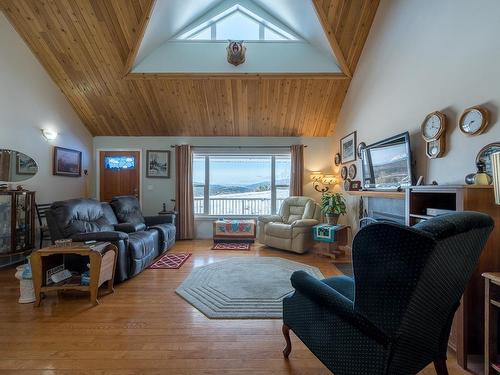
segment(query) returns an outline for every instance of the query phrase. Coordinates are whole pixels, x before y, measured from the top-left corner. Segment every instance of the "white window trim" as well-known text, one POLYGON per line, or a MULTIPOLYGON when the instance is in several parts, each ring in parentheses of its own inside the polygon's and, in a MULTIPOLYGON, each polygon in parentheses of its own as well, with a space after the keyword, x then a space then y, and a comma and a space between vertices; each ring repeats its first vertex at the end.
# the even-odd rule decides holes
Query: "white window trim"
POLYGON ((248 17, 259 23, 259 39, 253 40, 245 40, 248 41, 262 41, 273 42, 300 41, 299 37, 277 26, 244 7, 239 4, 236 4, 208 20, 198 25, 187 31, 182 32, 173 38, 173 40, 184 41, 194 41, 190 38, 203 30, 209 27, 211 28, 211 40, 193 40, 198 42, 221 41, 221 39, 216 39, 216 24, 224 19, 237 12, 241 12, 248 17), (263 39, 264 35, 264 30, 266 27, 270 29, 285 38, 284 40, 267 40, 263 39))
MULTIPOLYGON (((209 192, 210 180, 210 173, 209 160, 210 156, 239 156, 271 156, 271 211, 271 215, 278 214, 280 207, 276 207, 277 199, 277 188, 290 188, 290 183, 287 185, 276 185, 276 174, 275 170, 276 166, 276 157, 283 156, 290 156, 290 152, 279 151, 275 152, 263 150, 254 154, 243 150, 233 150, 225 152, 215 151, 201 151, 197 152, 194 149, 193 156, 193 162, 195 157, 205 157, 205 178, 203 188, 204 186, 204 213, 200 214, 195 213, 194 215, 195 219, 214 219, 222 216, 226 218, 249 218, 256 217, 260 215, 228 214, 221 215, 209 214, 208 211, 210 206, 209 202, 210 196, 209 192)), ((195 198, 193 194, 193 199, 195 198)))

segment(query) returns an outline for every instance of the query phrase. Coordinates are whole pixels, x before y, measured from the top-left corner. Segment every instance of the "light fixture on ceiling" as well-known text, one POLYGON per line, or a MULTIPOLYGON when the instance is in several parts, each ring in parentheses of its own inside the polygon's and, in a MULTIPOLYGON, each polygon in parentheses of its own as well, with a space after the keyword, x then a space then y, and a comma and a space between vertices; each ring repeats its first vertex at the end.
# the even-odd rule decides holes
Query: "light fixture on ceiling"
POLYGON ((48 141, 52 141, 56 139, 58 135, 59 134, 55 131, 50 129, 42 129, 42 134, 44 138, 48 141))
POLYGON ((313 186, 316 191, 321 193, 325 193, 329 191, 329 185, 334 185, 338 182, 336 176, 329 174, 324 174, 320 171, 313 171, 310 175, 311 181, 312 179, 313 186), (321 189, 320 185, 322 185, 321 189))

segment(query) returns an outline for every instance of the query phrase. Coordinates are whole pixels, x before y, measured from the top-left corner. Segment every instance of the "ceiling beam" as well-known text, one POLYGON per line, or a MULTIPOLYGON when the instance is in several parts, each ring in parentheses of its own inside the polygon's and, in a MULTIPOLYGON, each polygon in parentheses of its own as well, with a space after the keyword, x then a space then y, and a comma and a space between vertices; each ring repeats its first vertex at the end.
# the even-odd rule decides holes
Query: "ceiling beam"
POLYGON ((140 23, 138 29, 137 37, 132 49, 129 54, 125 65, 123 77, 130 73, 133 67, 143 38, 153 11, 157 0, 152 0, 149 8, 145 11, 143 15, 140 23))
POLYGON ((313 80, 317 79, 322 80, 340 80, 351 79, 343 73, 340 72, 336 73, 129 73, 123 78, 128 79, 144 80, 167 79, 181 80, 183 79, 194 80, 214 80, 237 79, 243 80, 274 79, 302 79, 313 80))
POLYGON ((352 78, 352 74, 347 63, 347 61, 341 49, 337 39, 327 18, 318 0, 312 0, 312 2, 319 20, 326 35, 332 49, 336 58, 340 68, 347 77, 352 78))

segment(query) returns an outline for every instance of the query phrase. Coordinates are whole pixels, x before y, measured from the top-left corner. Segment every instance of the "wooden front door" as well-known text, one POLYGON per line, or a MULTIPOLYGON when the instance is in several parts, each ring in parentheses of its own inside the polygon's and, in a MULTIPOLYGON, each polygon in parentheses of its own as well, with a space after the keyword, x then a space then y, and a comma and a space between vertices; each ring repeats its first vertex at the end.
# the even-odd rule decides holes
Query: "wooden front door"
POLYGON ((109 202, 114 196, 127 195, 135 195, 139 200, 140 194, 139 188, 140 184, 140 151, 101 151, 99 156, 100 162, 100 201, 109 202))

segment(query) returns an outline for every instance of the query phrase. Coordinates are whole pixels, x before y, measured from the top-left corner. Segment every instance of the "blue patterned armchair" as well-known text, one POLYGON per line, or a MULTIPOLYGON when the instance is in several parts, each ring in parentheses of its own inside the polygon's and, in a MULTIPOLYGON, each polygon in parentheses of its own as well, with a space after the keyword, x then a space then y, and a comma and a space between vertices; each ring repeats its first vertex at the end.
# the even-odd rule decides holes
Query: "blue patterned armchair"
POLYGON ((438 375, 447 374, 446 361, 447 344, 454 314, 494 224, 490 217, 481 213, 464 212, 445 215, 422 222, 412 228, 388 223, 376 223, 361 229, 353 241, 353 262, 354 278, 344 276, 334 277, 320 281, 302 271, 294 272, 291 280, 296 292, 283 300, 283 332, 287 344, 283 352, 287 359, 291 350, 289 331, 293 331, 316 356, 336 375, 416 374, 433 361, 438 375))

